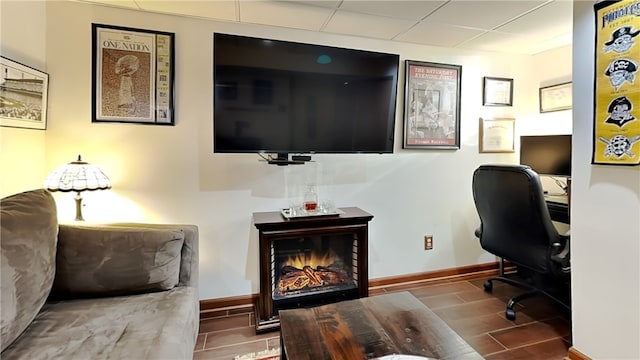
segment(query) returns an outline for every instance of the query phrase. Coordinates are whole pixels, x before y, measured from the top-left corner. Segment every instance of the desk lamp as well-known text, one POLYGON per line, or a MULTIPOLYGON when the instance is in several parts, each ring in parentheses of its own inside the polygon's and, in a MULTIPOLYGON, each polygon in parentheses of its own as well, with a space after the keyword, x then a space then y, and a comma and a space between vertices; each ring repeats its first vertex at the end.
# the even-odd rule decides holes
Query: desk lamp
POLYGON ((76 204, 76 221, 84 221, 81 210, 82 200, 81 191, 88 191, 111 189, 110 179, 103 173, 101 169, 82 160, 79 154, 78 159, 60 167, 51 172, 45 181, 44 186, 47 190, 54 192, 57 191, 66 192, 75 191, 77 194, 75 198, 76 204))

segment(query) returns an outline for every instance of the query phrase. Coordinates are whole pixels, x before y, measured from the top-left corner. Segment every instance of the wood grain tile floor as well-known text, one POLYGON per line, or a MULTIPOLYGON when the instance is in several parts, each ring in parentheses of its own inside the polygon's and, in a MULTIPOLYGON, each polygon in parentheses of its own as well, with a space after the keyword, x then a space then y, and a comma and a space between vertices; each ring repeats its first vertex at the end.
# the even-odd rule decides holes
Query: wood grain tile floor
MULTIPOLYGON (((486 293, 482 287, 487 275, 461 280, 440 280, 378 288, 370 291, 370 296, 397 291, 409 291, 440 317, 467 342, 488 360, 562 360, 566 355, 571 344, 571 325, 570 314, 551 301, 543 297, 535 297, 524 301, 516 307, 516 320, 512 321, 506 319, 504 315, 506 300, 522 291, 512 286, 495 281, 492 293, 486 293)), ((279 347, 279 331, 256 335, 254 325, 254 315, 251 308, 238 308, 220 312, 220 316, 201 320, 199 334, 194 353, 194 360, 231 360, 236 355, 279 347)))

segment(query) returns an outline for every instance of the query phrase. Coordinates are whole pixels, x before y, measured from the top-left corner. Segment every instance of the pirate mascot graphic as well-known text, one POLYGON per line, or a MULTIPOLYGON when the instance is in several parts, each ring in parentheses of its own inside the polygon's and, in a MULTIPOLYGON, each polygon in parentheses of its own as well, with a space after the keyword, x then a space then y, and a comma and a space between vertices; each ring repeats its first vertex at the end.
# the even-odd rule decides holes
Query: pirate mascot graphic
POLYGON ((631 113, 633 107, 631 102, 626 96, 622 96, 617 98, 610 102, 608 109, 609 117, 604 121, 607 123, 617 125, 618 127, 622 127, 628 122, 636 119, 631 113))
POLYGON ((632 84, 633 84, 638 67, 636 63, 629 59, 623 58, 619 58, 612 61, 607 67, 605 74, 609 79, 616 92, 618 91, 625 81, 627 81, 632 84))
POLYGON ((632 26, 626 26, 617 29, 612 33, 612 37, 609 41, 605 42, 604 50, 605 54, 607 52, 614 51, 618 53, 622 53, 628 51, 634 44, 634 39, 639 33, 640 35, 640 30, 633 31, 632 26))

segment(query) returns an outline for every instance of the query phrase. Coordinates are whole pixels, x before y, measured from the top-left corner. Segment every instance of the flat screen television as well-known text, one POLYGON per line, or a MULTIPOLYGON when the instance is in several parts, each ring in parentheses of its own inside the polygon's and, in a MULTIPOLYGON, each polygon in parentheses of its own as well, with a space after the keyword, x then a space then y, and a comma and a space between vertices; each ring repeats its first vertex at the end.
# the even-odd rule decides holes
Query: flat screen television
POLYGON ((399 55, 384 53, 226 34, 214 33, 214 153, 276 153, 280 155, 312 153, 393 153, 399 55))
POLYGON ((572 135, 539 135, 537 136, 520 136, 520 164, 529 166, 540 175, 571 177, 571 167, 572 135))

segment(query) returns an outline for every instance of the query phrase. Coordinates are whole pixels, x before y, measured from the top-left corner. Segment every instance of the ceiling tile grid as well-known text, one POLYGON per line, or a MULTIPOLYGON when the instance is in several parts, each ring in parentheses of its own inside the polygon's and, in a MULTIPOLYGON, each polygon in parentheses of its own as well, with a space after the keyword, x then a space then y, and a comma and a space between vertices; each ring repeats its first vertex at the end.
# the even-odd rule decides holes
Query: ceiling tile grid
POLYGON ((435 46, 508 53, 531 54, 571 44, 572 20, 572 10, 573 4, 571 0, 355 0, 198 0, 194 1, 162 0, 68 0, 146 11, 234 22, 322 32, 435 46))

